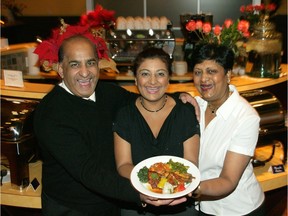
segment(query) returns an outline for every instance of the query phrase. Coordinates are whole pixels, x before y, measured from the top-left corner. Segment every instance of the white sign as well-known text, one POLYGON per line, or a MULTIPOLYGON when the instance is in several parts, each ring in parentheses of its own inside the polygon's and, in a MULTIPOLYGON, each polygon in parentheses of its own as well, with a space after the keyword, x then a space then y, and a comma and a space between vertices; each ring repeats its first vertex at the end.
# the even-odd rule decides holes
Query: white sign
POLYGON ((6 86, 23 87, 24 87, 23 76, 22 71, 12 70, 3 70, 4 76, 5 87, 6 86))

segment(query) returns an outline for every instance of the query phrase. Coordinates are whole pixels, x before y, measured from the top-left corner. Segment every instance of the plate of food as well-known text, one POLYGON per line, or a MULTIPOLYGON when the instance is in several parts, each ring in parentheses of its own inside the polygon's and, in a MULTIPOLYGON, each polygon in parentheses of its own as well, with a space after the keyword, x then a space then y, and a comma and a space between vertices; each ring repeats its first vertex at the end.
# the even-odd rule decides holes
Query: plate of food
POLYGON ((169 199, 181 197, 186 195, 191 192, 197 188, 200 182, 200 173, 198 168, 191 162, 183 158, 178 157, 174 156, 168 156, 157 156, 146 159, 137 164, 133 169, 131 173, 130 178, 132 185, 141 193, 152 197, 164 199, 169 199))

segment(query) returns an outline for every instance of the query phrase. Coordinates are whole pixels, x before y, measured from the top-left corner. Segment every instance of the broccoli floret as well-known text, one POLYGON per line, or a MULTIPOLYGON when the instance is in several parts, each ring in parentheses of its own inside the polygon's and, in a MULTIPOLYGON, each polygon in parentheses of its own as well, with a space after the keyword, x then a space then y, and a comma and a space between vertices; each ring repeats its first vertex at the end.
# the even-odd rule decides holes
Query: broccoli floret
POLYGON ((146 167, 141 168, 137 174, 138 178, 139 178, 140 182, 145 183, 149 182, 148 181, 148 173, 149 169, 145 166, 146 167))

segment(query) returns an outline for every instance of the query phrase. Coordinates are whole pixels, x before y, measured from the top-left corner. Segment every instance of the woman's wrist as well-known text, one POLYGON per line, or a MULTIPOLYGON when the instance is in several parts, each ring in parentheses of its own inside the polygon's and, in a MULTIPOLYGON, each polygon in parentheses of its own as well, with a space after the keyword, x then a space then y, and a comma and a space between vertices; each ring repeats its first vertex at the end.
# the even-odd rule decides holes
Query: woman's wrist
POLYGON ((193 191, 192 197, 195 198, 199 198, 201 195, 201 190, 200 183, 197 188, 193 191))

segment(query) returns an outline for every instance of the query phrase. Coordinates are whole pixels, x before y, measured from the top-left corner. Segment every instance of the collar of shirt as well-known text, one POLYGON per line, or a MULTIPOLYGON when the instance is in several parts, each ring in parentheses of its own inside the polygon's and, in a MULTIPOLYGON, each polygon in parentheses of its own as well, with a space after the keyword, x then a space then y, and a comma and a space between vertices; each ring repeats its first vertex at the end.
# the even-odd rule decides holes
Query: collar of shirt
MULTIPOLYGON (((231 85, 229 85, 229 89, 232 93, 228 99, 222 104, 216 112, 216 114, 222 116, 222 118, 227 119, 237 104, 239 94, 235 86, 231 85)), ((200 112, 201 116, 200 119, 205 119, 205 111, 207 107, 208 104, 206 100, 202 99, 200 96, 196 96, 195 98, 197 101, 199 105, 201 111, 200 112)))
MULTIPOLYGON (((59 82, 59 86, 63 88, 68 92, 73 95, 74 95, 65 84, 63 80, 60 84, 59 82)), ((91 96, 87 98, 82 98, 86 100, 91 100, 95 102, 96 102, 96 99, 95 90, 91 96)))

